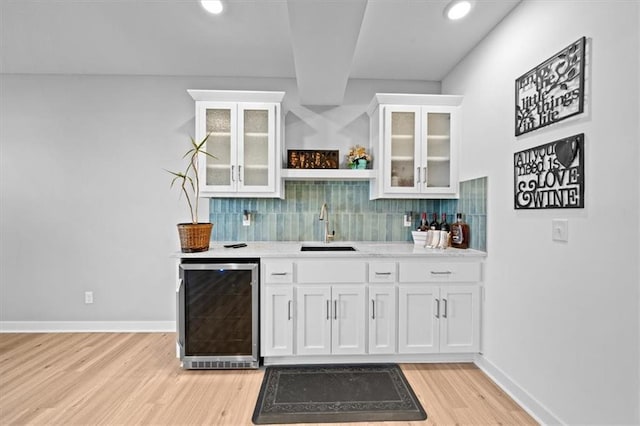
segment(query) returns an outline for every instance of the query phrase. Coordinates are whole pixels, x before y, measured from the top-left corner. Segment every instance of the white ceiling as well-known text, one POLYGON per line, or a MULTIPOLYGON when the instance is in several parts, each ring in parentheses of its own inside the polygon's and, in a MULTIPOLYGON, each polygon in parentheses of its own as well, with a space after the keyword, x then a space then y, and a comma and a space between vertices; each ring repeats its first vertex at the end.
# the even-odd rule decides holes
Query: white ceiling
POLYGON ((225 0, 225 11, 217 16, 207 14, 196 0, 0 0, 0 72, 5 73, 105 74, 136 75, 279 77, 296 79, 301 100, 306 104, 330 105, 340 104, 348 78, 440 81, 520 0, 476 0, 470 15, 461 21, 448 21, 442 14, 449 0, 225 0))

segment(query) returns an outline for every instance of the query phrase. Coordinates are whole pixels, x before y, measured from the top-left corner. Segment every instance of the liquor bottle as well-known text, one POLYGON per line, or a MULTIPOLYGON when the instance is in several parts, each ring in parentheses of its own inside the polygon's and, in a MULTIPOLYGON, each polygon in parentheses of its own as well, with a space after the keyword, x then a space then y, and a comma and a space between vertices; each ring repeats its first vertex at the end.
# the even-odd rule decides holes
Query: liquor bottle
POLYGON ((442 213, 442 219, 440 223, 441 230, 444 231, 449 232, 450 230, 450 226, 447 221, 447 217, 446 213, 442 213))
POLYGON ((441 228, 441 226, 437 218, 437 213, 434 212, 433 215, 433 219, 431 223, 430 224, 430 229, 433 230, 440 230, 441 228))
POLYGON ((470 235, 469 226, 463 221, 461 213, 456 213, 456 222, 451 225, 451 246, 455 248, 466 249, 469 247, 469 239, 470 235))
POLYGON ((429 225, 427 220, 427 216, 426 212, 424 212, 421 214, 421 218, 420 223, 417 229, 419 231, 426 231, 429 229, 429 225))

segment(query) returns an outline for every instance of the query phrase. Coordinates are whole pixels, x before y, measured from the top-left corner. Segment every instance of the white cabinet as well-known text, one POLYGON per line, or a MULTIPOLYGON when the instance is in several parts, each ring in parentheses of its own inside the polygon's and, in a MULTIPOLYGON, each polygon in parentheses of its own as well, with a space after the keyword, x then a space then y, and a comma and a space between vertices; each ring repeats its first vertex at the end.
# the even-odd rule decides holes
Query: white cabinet
POLYGON ((457 154, 459 142, 461 111, 462 96, 434 95, 376 94, 369 107, 371 145, 374 157, 375 180, 370 183, 371 198, 454 198, 458 196, 458 181, 457 154))
POLYGON ((479 286, 475 284, 460 284, 464 282, 476 282, 480 280, 480 263, 433 263, 401 262, 399 266, 399 288, 398 353, 469 353, 478 352, 480 328, 479 286))
POLYGON ((297 314, 296 321, 297 325, 296 346, 297 355, 360 354, 365 353, 365 286, 345 286, 341 285, 329 286, 301 285, 296 288, 297 314))
POLYGON ((368 353, 375 354, 392 354, 396 352, 396 289, 395 285, 370 285, 368 289, 369 306, 368 321, 368 353))
POLYGON ((190 95, 196 100, 196 110, 195 121, 196 125, 195 140, 200 141, 209 135, 206 144, 206 151, 212 156, 200 156, 198 170, 201 184, 200 195, 206 197, 281 197, 282 193, 280 171, 281 167, 279 155, 281 147, 282 129, 281 102, 285 92, 248 92, 205 90, 189 90, 190 95))
POLYGON ((265 287, 265 293, 262 297, 266 299, 266 311, 263 317, 264 322, 263 327, 263 356, 281 356, 293 354, 293 286, 269 285, 265 287))

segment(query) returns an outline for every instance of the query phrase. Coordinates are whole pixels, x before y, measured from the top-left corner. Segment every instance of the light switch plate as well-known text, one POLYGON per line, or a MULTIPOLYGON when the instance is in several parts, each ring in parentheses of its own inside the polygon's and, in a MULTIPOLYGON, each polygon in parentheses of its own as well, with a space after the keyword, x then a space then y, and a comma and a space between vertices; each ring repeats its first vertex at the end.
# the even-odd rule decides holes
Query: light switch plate
POLYGON ((552 219, 552 240, 555 241, 568 242, 568 219, 552 219))

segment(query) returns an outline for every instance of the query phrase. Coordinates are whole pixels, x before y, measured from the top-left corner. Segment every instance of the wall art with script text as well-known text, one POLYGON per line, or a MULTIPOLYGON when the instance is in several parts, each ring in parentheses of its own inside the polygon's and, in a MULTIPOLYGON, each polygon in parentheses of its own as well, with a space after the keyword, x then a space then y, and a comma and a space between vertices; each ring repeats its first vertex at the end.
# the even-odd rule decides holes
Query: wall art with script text
POLYGON ((587 38, 583 37, 517 79, 515 83, 516 106, 515 123, 515 135, 517 136, 560 121, 583 112, 584 108, 585 52, 587 38))
POLYGON ((578 134, 543 145, 521 151, 514 154, 514 209, 580 208, 584 208, 584 134, 578 134))

